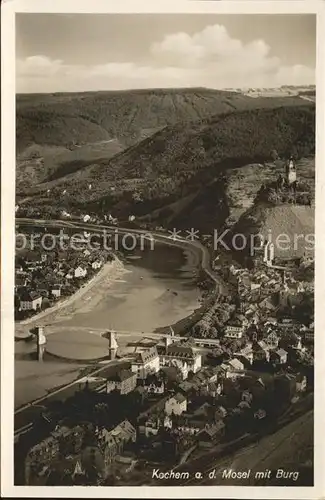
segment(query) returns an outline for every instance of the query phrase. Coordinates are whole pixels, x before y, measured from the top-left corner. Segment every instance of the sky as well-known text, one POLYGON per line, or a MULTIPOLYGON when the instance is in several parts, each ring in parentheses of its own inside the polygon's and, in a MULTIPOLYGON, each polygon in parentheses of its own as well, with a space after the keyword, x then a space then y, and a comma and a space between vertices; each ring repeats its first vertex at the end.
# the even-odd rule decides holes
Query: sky
POLYGON ((35 14, 18 13, 16 17, 16 93, 95 91, 139 88, 176 87, 241 88, 254 87, 272 87, 284 85, 306 85, 315 83, 316 49, 316 16, 311 14, 223 14, 171 14, 35 14))

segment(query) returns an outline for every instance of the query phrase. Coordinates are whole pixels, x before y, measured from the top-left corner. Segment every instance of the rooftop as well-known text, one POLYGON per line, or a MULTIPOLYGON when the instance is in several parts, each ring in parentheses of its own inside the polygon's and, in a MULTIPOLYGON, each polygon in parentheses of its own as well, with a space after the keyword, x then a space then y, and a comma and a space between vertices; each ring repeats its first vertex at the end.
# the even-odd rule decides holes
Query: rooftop
POLYGON ((38 299, 42 296, 37 292, 33 291, 24 290, 21 295, 20 298, 21 301, 33 301, 38 299))
POLYGON ((184 394, 178 393, 167 400, 170 401, 171 399, 175 399, 178 403, 182 403, 187 400, 185 396, 183 395, 184 394))
POLYGON ((118 372, 117 372, 111 376, 108 377, 108 380, 111 381, 118 382, 122 382, 129 379, 129 378, 134 377, 137 375, 130 370, 126 370, 124 369, 118 372))
POLYGON ((174 344, 171 345, 167 347, 167 355, 172 356, 180 357, 191 358, 195 357, 196 353, 192 347, 174 344))
POLYGON ((152 360, 158 356, 157 348, 155 347, 150 347, 150 348, 143 350, 140 352, 136 352, 136 356, 134 362, 138 364, 145 364, 152 360))

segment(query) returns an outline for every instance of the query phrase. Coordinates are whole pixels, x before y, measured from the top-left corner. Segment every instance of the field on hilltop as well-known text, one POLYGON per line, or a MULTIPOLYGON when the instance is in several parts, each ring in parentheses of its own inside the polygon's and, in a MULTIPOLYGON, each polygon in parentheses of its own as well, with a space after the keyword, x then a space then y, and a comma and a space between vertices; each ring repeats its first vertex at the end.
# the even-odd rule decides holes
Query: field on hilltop
POLYGON ((118 140, 110 139, 72 147, 69 150, 67 147, 42 145, 32 145, 26 148, 22 153, 18 155, 16 160, 17 170, 17 192, 44 182, 59 179, 62 175, 65 176, 78 171, 83 169, 82 168, 100 160, 107 160, 125 149, 118 140))
POLYGON ((108 159, 116 154, 148 137, 165 127, 181 122, 189 122, 240 110, 285 106, 310 105, 309 102, 298 97, 252 98, 237 92, 222 91, 200 88, 187 89, 156 89, 125 91, 43 94, 25 94, 16 96, 16 139, 17 161, 17 185, 19 190, 38 183, 49 181, 54 178, 60 178, 100 160, 108 159), (97 144, 106 144, 99 153, 97 144), (47 155, 48 146, 52 147, 51 155, 47 155), (62 156, 62 148, 67 149, 66 155, 62 156), (78 147, 84 147, 82 151, 75 153, 78 147))

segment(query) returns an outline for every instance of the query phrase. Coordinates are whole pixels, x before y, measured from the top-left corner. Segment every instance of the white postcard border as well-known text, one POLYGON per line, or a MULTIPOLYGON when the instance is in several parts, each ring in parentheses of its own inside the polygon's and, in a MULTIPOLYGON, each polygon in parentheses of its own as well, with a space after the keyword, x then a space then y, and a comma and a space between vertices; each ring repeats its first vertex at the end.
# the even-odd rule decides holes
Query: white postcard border
POLYGON ((1 63, 2 77, 1 110, 2 117, 1 226, 1 379, 1 496, 23 498, 27 497, 116 498, 175 498, 179 497, 196 498, 277 498, 318 499, 325 498, 325 487, 324 472, 325 468, 324 437, 325 411, 324 407, 325 351, 325 316, 323 309, 325 302, 325 267, 324 263, 325 245, 324 225, 325 211, 325 160, 324 147, 325 129, 324 125, 325 109, 325 3, 321 1, 306 0, 294 1, 230 1, 140 0, 46 0, 5 0, 2 4, 1 35, 1 63), (317 13, 317 52, 316 85, 317 89, 316 140, 316 206, 315 217, 316 249, 315 278, 316 327, 315 352, 315 441, 314 457, 315 487, 235 487, 231 486, 163 487, 38 487, 13 485, 13 449, 14 369, 14 325, 13 308, 15 228, 14 220, 15 204, 15 12, 44 13, 155 13, 274 14, 317 13))

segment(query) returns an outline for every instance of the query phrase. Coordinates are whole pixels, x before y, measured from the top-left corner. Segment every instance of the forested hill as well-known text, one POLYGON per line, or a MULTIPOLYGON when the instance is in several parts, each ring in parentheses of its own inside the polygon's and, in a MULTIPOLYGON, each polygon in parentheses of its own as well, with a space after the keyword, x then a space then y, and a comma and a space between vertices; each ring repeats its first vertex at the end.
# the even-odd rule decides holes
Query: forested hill
MULTIPOLYGON (((190 208, 198 213, 198 200, 200 206, 211 207, 211 201, 216 208, 219 200, 223 199, 223 210, 225 203, 222 184, 227 180, 227 170, 253 162, 269 161, 275 149, 282 158, 294 152, 300 157, 315 154, 315 106, 308 106, 290 106, 271 109, 259 109, 230 113, 192 122, 183 122, 165 128, 138 144, 108 160, 100 161, 79 171, 52 182, 43 184, 34 189, 34 200, 44 198, 46 189, 51 189, 51 199, 55 199, 56 206, 84 206, 88 204, 89 209, 111 210, 118 215, 124 216, 131 212, 139 216, 153 216, 163 223, 171 219, 172 213, 179 213, 180 208, 190 218, 190 208), (92 189, 88 189, 91 182, 92 189)), ((201 220, 208 211, 199 210, 201 220)))
POLYGON ((283 106, 307 105, 311 103, 298 97, 264 97, 252 98, 236 92, 223 91, 201 88, 191 88, 187 89, 153 89, 112 92, 92 92, 65 94, 31 94, 17 95, 16 101, 17 117, 16 122, 17 152, 21 153, 32 144, 66 147, 76 144, 85 144, 113 139, 117 139, 126 147, 150 135, 154 132, 168 125, 172 125, 180 121, 200 119, 232 111, 261 108, 272 108, 283 106))
POLYGON ((84 169, 82 172, 62 179, 57 183, 60 188, 64 187, 85 201, 103 196, 110 186, 117 186, 132 180, 139 182, 143 180, 148 182, 147 187, 143 186, 142 193, 149 198, 151 189, 157 185, 157 190, 152 197, 170 195, 176 187, 199 174, 203 184, 206 180, 211 179, 222 170, 249 162, 269 160, 272 150, 277 150, 279 154, 285 156, 295 150, 299 156, 313 154, 315 146, 315 109, 312 105, 300 107, 285 107, 273 109, 263 109, 232 113, 204 120, 182 123, 165 128, 133 147, 108 160, 84 169), (88 189, 88 182, 92 182, 92 191, 88 189))

